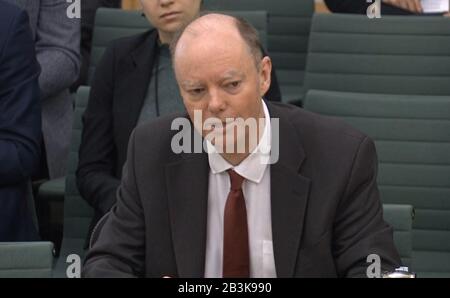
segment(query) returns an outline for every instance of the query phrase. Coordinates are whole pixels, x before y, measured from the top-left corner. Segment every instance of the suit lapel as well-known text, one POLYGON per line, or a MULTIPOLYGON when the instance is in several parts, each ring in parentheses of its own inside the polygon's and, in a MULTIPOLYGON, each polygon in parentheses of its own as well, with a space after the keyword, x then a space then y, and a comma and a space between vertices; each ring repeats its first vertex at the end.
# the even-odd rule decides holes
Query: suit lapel
POLYGON ((146 92, 148 88, 151 77, 155 57, 157 54, 157 31, 153 30, 144 38, 142 43, 123 60, 120 64, 118 73, 120 74, 117 80, 120 82, 120 88, 118 88, 116 97, 119 99, 115 108, 117 117, 116 121, 120 129, 121 136, 119 138, 125 140, 125 144, 136 125, 145 99, 146 92))
POLYGON ((300 175, 299 170, 305 158, 306 157, 295 129, 286 118, 278 114, 276 107, 268 104, 270 112, 271 118, 279 118, 279 161, 271 166, 271 202, 273 245, 277 277, 293 277, 296 264, 302 235, 310 184, 310 179, 300 175))
POLYGON ((174 249, 179 277, 204 277, 206 238, 207 216, 208 181, 209 169, 208 157, 206 153, 201 154, 191 154, 186 158, 170 164, 166 165, 166 180, 168 192, 169 210, 174 249))

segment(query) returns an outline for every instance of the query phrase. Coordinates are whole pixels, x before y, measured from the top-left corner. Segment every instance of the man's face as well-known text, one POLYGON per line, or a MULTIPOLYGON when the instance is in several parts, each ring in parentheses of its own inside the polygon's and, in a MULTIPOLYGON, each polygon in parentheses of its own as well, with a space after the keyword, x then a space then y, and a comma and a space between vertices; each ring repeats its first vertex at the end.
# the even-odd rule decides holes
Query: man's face
POLYGON ((154 27, 163 32, 168 34, 172 34, 179 30, 185 24, 189 22, 199 13, 201 0, 140 0, 145 14, 154 27))
MULTIPOLYGON (((244 120, 251 118, 256 119, 263 118, 264 114, 261 99, 270 86, 270 79, 271 63, 269 58, 265 57, 259 64, 259 68, 256 67, 255 59, 237 30, 226 34, 202 34, 195 38, 187 37, 184 41, 180 40, 174 57, 175 72, 185 106, 191 119, 195 125, 194 111, 201 111, 203 124, 209 118, 219 118, 224 128, 221 132, 222 135, 228 134, 230 129, 226 122, 227 118, 240 118, 244 120)), ((235 145, 237 140, 244 138, 248 140, 248 131, 243 135, 236 135, 232 139, 222 140, 223 144, 232 141, 235 145)), ((213 130, 196 127, 198 131, 202 131, 204 137, 213 130)))

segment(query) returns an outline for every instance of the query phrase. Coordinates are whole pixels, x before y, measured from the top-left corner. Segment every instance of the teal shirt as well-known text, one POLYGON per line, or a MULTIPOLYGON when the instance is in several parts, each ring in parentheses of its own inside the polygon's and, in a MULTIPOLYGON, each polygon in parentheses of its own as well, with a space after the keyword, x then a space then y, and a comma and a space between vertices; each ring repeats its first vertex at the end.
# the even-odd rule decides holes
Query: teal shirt
POLYGON ((172 66, 170 51, 168 45, 158 43, 159 49, 159 56, 156 57, 150 82, 145 96, 145 100, 138 120, 138 124, 148 120, 152 120, 158 116, 161 116, 176 112, 185 111, 183 103, 175 77, 175 76, 172 66), (158 99, 159 115, 157 115, 156 98, 158 99), (158 88, 154 87, 157 80, 158 88))

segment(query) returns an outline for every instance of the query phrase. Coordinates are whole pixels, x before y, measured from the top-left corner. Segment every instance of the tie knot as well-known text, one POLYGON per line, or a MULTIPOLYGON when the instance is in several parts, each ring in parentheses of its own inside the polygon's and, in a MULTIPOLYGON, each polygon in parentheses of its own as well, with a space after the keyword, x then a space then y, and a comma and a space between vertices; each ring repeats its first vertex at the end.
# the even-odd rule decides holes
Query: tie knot
POLYGON ((231 190, 235 191, 237 190, 241 190, 243 181, 244 181, 244 177, 241 176, 234 171, 232 170, 228 170, 228 173, 230 177, 231 186, 231 190))

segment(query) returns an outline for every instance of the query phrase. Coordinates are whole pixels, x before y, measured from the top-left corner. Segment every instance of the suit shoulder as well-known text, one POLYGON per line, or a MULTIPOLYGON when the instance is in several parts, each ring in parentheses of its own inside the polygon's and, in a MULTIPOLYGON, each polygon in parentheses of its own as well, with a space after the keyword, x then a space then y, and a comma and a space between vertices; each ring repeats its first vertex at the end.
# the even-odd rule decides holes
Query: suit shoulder
POLYGON ((189 131, 190 129, 190 123, 187 114, 180 113, 170 114, 172 115, 163 116, 141 124, 136 127, 133 133, 132 144, 130 144, 133 148, 134 155, 139 160, 143 160, 150 165, 154 166, 157 165, 161 165, 179 158, 179 155, 175 153, 172 147, 172 140, 174 136, 180 132, 180 128, 176 124, 173 130, 172 127, 172 123, 177 123, 173 121, 180 118, 185 125, 189 125, 189 131))
POLYGON ((171 139, 177 132, 178 126, 176 129, 172 129, 172 123, 178 123, 174 121, 177 119, 181 119, 181 122, 186 123, 184 124, 190 123, 189 119, 186 113, 175 113, 168 115, 159 117, 149 121, 143 123, 137 126, 135 130, 135 137, 138 142, 144 142, 147 144, 152 144, 154 143, 159 146, 168 144, 170 146, 171 139))
POLYGON ((137 34, 116 39, 111 42, 108 46, 108 48, 113 48, 116 53, 120 56, 124 54, 128 54, 132 51, 151 39, 155 32, 155 29, 151 29, 141 33, 137 34))

